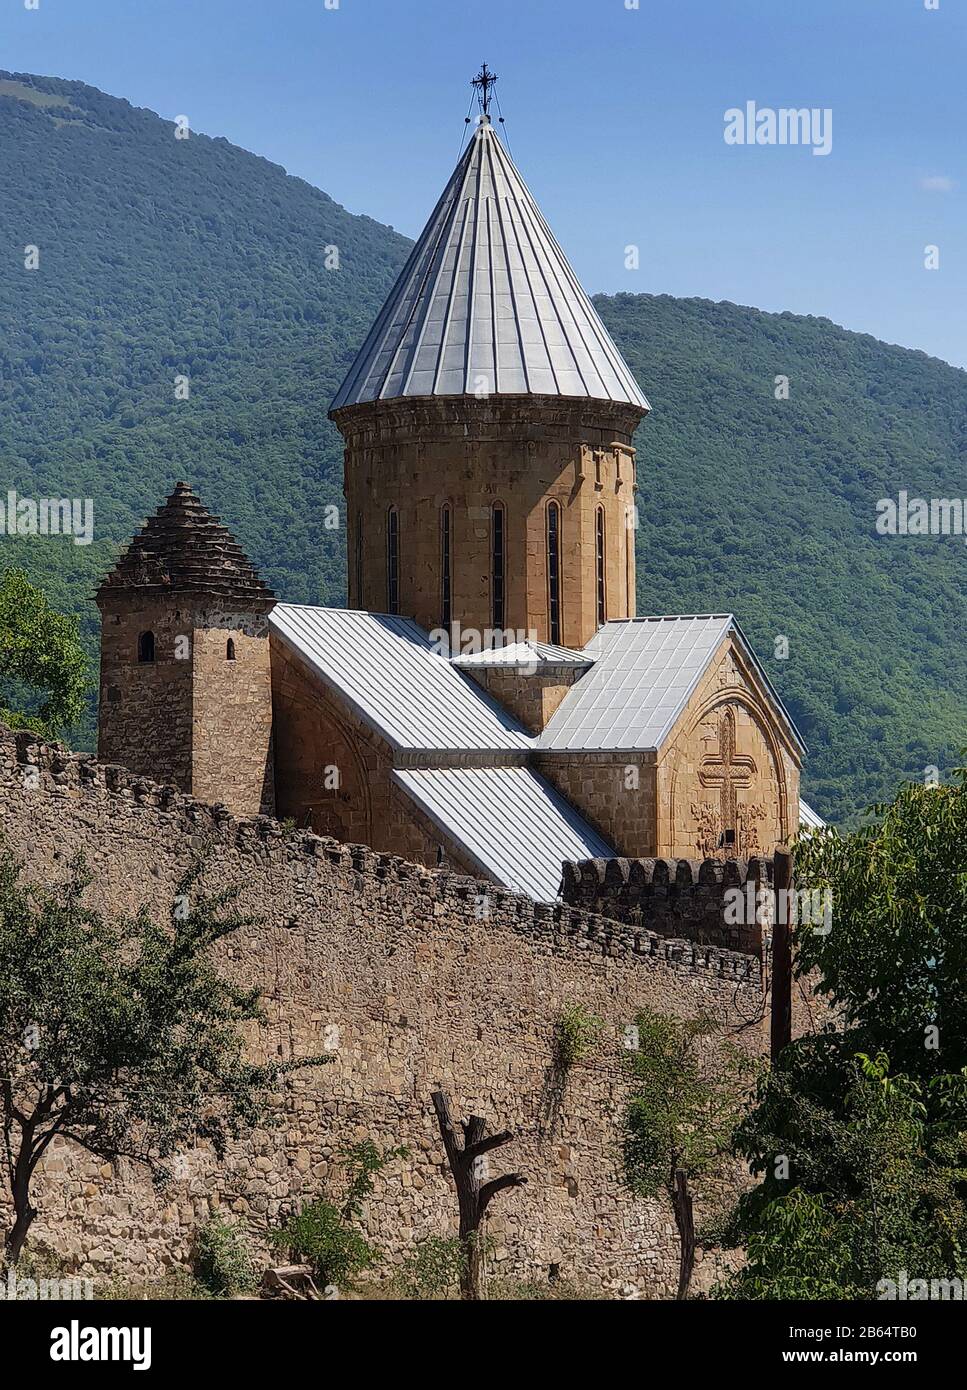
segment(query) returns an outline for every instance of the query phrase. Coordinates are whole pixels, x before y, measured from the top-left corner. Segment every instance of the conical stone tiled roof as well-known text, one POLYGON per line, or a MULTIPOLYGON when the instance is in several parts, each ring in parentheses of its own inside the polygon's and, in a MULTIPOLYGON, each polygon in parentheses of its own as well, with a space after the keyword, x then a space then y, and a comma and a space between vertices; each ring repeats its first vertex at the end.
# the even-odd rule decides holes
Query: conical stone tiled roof
POLYGON ((259 611, 271 609, 275 599, 227 528, 211 514, 186 483, 179 482, 165 503, 150 518, 101 585, 96 595, 98 602, 127 590, 145 596, 164 593, 181 594, 212 600, 222 605, 259 611))
POLYGON ((650 407, 488 119, 484 116, 334 401, 331 410, 380 399, 461 395, 524 394, 585 398, 628 404, 645 412, 650 407))

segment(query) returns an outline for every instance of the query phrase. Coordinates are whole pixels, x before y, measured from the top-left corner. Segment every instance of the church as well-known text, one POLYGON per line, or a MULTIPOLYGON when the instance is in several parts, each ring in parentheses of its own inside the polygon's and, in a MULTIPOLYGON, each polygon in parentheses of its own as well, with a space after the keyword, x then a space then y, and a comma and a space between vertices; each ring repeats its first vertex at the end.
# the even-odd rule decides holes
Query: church
POLYGON ((635 522, 648 502, 647 468, 638 483, 633 434, 651 408, 559 246, 490 120, 485 87, 480 122, 333 402, 329 415, 343 435, 348 608, 289 605, 270 592, 227 529, 182 482, 135 538, 96 593, 102 621, 98 756, 243 817, 267 814, 334 838, 494 882, 545 903, 558 897, 563 861, 625 857, 702 860, 767 855, 815 816, 798 799, 805 744, 732 614, 635 615, 635 522))

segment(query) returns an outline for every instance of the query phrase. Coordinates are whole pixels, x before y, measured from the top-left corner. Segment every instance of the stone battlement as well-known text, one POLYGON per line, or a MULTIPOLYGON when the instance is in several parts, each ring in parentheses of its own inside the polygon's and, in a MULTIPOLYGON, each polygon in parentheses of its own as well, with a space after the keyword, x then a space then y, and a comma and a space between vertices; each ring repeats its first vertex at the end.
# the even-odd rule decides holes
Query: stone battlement
MULTIPOLYGON (((237 819, 222 805, 207 805, 171 787, 137 775, 120 765, 101 763, 91 754, 70 752, 61 746, 42 742, 32 731, 14 731, 0 726, 0 774, 22 778, 26 787, 75 800, 84 798, 128 816, 140 809, 161 814, 197 849, 218 845, 284 863, 319 862, 426 897, 437 904, 448 904, 529 937, 533 945, 547 949, 576 949, 594 954, 633 957, 681 971, 708 973, 716 977, 744 981, 758 977, 758 963, 748 958, 755 950, 683 932, 675 939, 677 888, 692 884, 686 860, 673 867, 677 876, 671 896, 667 892, 669 866, 663 861, 612 860, 565 865, 563 903, 543 904, 487 881, 417 865, 397 856, 290 827, 269 816, 237 819), (639 892, 645 866, 650 864, 655 918, 635 912, 627 899, 615 890, 620 880, 625 892, 639 892), (628 872, 614 866, 631 866, 628 872)), ((701 883, 713 883, 709 871, 724 867, 707 860, 701 883)), ((695 916, 683 913, 679 921, 687 929, 695 916)))
POLYGON ((479 1113, 515 1131, 514 1163, 530 1182, 495 1209, 490 1226, 498 1275, 545 1280, 551 1271, 614 1291, 629 1288, 656 1297, 675 1292, 676 1248, 661 1204, 630 1198, 615 1172, 616 1127, 628 1090, 622 1052, 638 1011, 646 1007, 680 1017, 711 1016, 735 1044, 757 1057, 766 1045, 761 965, 756 957, 620 921, 568 903, 541 904, 481 880, 292 828, 264 815, 245 820, 125 769, 39 741, 32 733, 0 730, 0 828, 30 882, 60 883, 74 854, 85 854, 100 909, 120 918, 147 909, 162 918, 192 857, 206 853, 206 883, 213 890, 235 885, 248 926, 214 948, 218 968, 241 987, 260 990, 264 1017, 248 1041, 253 1061, 330 1053, 332 1065, 285 1079, 278 1102, 283 1123, 248 1135, 220 1161, 203 1145, 182 1155, 182 1174, 163 1195, 132 1164, 104 1165, 66 1141, 51 1145, 37 1189, 36 1240, 55 1249, 75 1271, 103 1280, 128 1271, 143 1277, 189 1258, 199 1228, 214 1211, 241 1222, 257 1250, 268 1253, 267 1230, 301 1201, 330 1189, 344 1148, 366 1136, 381 1146, 407 1145, 411 1157, 381 1175, 363 1213, 363 1228, 393 1267, 421 1237, 454 1230, 454 1198, 429 1098, 442 1085, 460 1114, 479 1113), (572 1068, 563 1092, 555 1071, 555 1029, 563 1009, 578 1004, 602 1020, 593 1054, 572 1068))
POLYGON ((682 938, 702 947, 712 946, 762 957, 762 929, 755 921, 731 923, 726 920, 724 897, 728 889, 770 887, 773 880, 773 861, 765 857, 726 860, 598 859, 565 863, 563 867, 563 902, 634 927, 646 924, 649 931, 667 937, 682 938))

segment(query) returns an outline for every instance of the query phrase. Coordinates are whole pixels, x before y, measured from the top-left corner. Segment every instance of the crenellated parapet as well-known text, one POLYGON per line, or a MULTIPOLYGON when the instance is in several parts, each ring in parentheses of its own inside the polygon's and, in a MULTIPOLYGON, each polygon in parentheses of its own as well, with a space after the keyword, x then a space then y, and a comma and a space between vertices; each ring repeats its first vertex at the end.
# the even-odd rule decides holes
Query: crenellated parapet
MULTIPOLYGON (((665 930, 675 922, 674 914, 620 915, 616 896, 602 897, 591 884, 627 877, 611 865, 641 865, 650 861, 588 861, 602 868, 589 871, 585 865, 566 865, 564 902, 543 904, 489 882, 443 869, 431 869, 360 844, 350 844, 293 827, 266 815, 237 819, 222 804, 211 805, 116 765, 39 740, 35 733, 0 728, 0 778, 7 784, 19 782, 25 792, 81 804, 78 809, 96 820, 112 838, 141 837, 157 816, 172 833, 196 849, 213 847, 321 878, 335 874, 349 891, 363 898, 374 888, 397 897, 404 916, 416 909, 444 919, 475 919, 487 930, 509 930, 526 938, 531 949, 540 954, 637 959, 645 965, 739 981, 758 981, 759 969, 749 950, 712 938, 665 930), (568 889, 569 882, 582 883, 586 873, 588 886, 576 894, 568 889)), ((668 866, 655 860, 654 882, 667 882, 668 866)), ((643 875, 635 867, 633 883, 643 875)))
POLYGON ((669 860, 657 858, 618 858, 564 863, 562 895, 564 902, 633 927, 644 928, 659 935, 761 956, 763 931, 758 916, 757 892, 772 886, 773 861, 765 856, 746 859, 669 860))

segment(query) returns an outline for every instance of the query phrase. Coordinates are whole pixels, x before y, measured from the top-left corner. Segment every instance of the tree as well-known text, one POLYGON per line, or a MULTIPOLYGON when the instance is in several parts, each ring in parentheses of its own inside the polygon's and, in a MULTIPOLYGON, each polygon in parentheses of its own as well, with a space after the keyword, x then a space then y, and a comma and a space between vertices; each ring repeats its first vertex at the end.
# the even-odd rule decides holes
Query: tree
POLYGON ((934 1078, 926 1087, 908 1077, 891 1075, 885 1054, 872 1059, 861 1053, 850 1061, 841 1094, 824 1103, 816 1094, 816 1080, 802 1054, 793 1054, 780 1071, 763 1078, 758 1105, 738 1130, 738 1142, 763 1180, 740 1200, 730 1233, 734 1242, 747 1245, 748 1264, 716 1290, 716 1296, 735 1299, 873 1299, 883 1295, 884 1280, 899 1283, 905 1271, 919 1280, 967 1276, 967 1074, 934 1078))
POLYGON ((746 1079, 752 1065, 736 1048, 720 1043, 713 1063, 702 1059, 702 1050, 719 1031, 709 1019, 680 1020, 645 1009, 637 1016, 638 1044, 626 1060, 634 1089, 623 1119, 622 1150, 625 1182, 634 1194, 651 1199, 664 1192, 672 1205, 679 1239, 679 1277, 677 1299, 687 1298, 693 1270, 696 1244, 692 1185, 701 1178, 711 1189, 724 1180, 731 1162, 731 1137, 741 1113, 746 1079))
POLYGON ((459 1239, 466 1253, 466 1261, 461 1271, 461 1296, 468 1301, 478 1301, 484 1297, 485 1223, 489 1204, 500 1192, 526 1184, 527 1179, 519 1173, 509 1173, 484 1181, 483 1160, 486 1154, 513 1141, 515 1136, 511 1130, 487 1134, 487 1121, 481 1116, 472 1115, 461 1123, 463 1143, 459 1141, 451 1117, 449 1099, 443 1091, 435 1091, 432 1098, 443 1143, 457 1192, 459 1212, 459 1239))
POLYGON ((832 1004, 839 1022, 793 1041, 761 1082, 755 1105, 737 1130, 736 1143, 760 1181, 739 1203, 732 1234, 749 1247, 750 1267, 725 1287, 726 1296, 874 1298, 877 1284, 905 1269, 924 1279, 963 1269, 967 1238, 967 783, 962 769, 949 786, 902 785, 893 803, 874 807, 872 823, 843 838, 833 831, 810 834, 797 847, 797 888, 831 894, 833 928, 826 934, 805 923, 796 927, 797 973, 832 1004))
POLYGON ((82 714, 87 686, 87 665, 77 621, 52 610, 43 591, 33 586, 22 569, 8 568, 0 578, 0 721, 14 727, 29 728, 47 738, 54 738, 75 724, 82 714), (32 714, 25 708, 8 708, 13 701, 19 706, 34 706, 32 714))
POLYGON ((967 770, 959 769, 952 783, 937 787, 905 783, 892 804, 874 806, 871 824, 843 837, 831 829, 803 837, 796 850, 797 886, 832 894, 832 930, 826 935, 805 924, 796 931, 797 975, 813 975, 817 991, 826 996, 839 1014, 844 1028, 841 1052, 848 1058, 861 1051, 872 1057, 883 1051, 890 1057, 894 1071, 929 1080, 931 1076, 960 1071, 967 1063, 967 770))
POLYGON ((198 886, 204 864, 197 862, 179 884, 169 921, 157 923, 145 907, 132 919, 109 920, 84 900, 89 878, 80 857, 72 862, 66 882, 51 889, 25 884, 11 854, 0 852, 0 1103, 7 1174, 15 1217, 4 1241, 9 1262, 17 1262, 36 1212, 30 1200, 31 1183, 41 1159, 56 1135, 66 1137, 106 1161, 127 1157, 146 1166, 158 1184, 170 1178, 170 1160, 181 1149, 207 1140, 221 1158, 230 1139, 261 1122, 268 1111, 268 1091, 288 1072, 331 1060, 326 1056, 256 1066, 244 1061, 242 1025, 261 1017, 258 992, 240 989, 220 976, 209 955, 212 945, 253 923, 234 908, 237 888, 207 894, 198 886))

